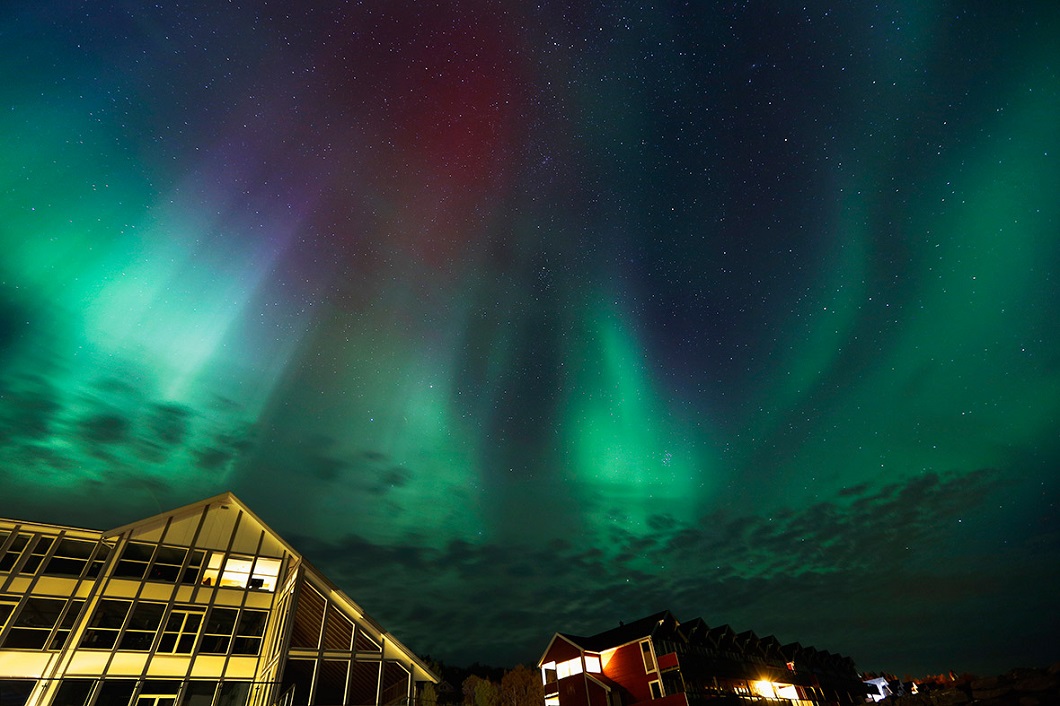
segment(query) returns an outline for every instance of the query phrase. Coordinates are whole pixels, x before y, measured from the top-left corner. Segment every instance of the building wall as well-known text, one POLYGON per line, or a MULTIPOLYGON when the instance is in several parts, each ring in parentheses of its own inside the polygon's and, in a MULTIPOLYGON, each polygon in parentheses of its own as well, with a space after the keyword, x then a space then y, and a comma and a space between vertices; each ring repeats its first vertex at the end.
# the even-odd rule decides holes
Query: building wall
POLYGON ((633 703, 652 700, 650 682, 660 678, 654 659, 654 651, 650 652, 649 662, 650 670, 646 669, 642 642, 635 642, 619 647, 612 652, 604 654, 605 662, 603 668, 604 675, 623 686, 629 693, 633 703))

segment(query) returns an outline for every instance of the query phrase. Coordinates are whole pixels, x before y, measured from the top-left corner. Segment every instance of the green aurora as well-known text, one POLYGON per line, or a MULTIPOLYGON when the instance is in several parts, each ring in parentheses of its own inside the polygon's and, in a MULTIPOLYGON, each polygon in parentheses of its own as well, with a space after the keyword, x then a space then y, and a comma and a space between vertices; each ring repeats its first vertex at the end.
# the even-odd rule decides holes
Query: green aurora
POLYGON ((0 244, 0 515, 105 527, 232 489, 416 650, 455 660, 533 662, 554 630, 589 631, 663 609, 851 654, 863 668, 898 671, 995 670, 1056 659, 1060 441, 1060 11, 1050 3, 886 3, 869 8, 773 3, 594 7, 479 1, 424 9, 409 3, 353 8, 314 2, 288 16, 257 3, 173 8, 17 2, 0 11, 0 244))

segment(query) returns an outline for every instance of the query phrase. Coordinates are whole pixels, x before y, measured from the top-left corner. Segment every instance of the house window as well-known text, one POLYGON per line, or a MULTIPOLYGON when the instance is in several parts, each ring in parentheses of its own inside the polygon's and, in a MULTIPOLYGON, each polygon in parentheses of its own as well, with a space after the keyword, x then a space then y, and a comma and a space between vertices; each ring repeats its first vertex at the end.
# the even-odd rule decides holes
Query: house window
POLYGON ((182 706, 211 706, 217 686, 217 681, 200 681, 196 680, 188 683, 185 688, 182 700, 182 706))
POLYGON ((269 612, 264 611, 244 609, 237 628, 231 654, 246 655, 255 655, 259 654, 269 612))
POLYGON ((92 649, 110 649, 114 647, 123 624, 131 606, 131 601, 106 599, 100 601, 86 631, 81 643, 82 647, 92 649))
POLYGON ((113 573, 113 577, 122 578, 142 579, 145 575, 154 551, 154 545, 135 542, 129 542, 125 547, 113 573))
POLYGON ((28 543, 32 535, 24 534, 17 534, 11 541, 11 543, 7 550, 0 558, 0 572, 10 572, 17 562, 28 543))
POLYGON ((158 648, 158 652, 176 654, 191 654, 204 615, 203 610, 173 609, 167 621, 158 648))
POLYGON ((18 603, 18 600, 2 600, 0 603, 0 634, 2 634, 3 630, 6 626, 18 603))
POLYGON ((92 578, 98 577, 102 572, 110 553, 111 547, 106 545, 100 545, 95 556, 92 560, 88 570, 87 577, 92 578))
POLYGON ((652 699, 657 699, 662 698, 662 690, 661 681, 655 680, 650 682, 650 686, 652 697, 652 699))
POLYGON ((221 685, 218 696, 217 706, 246 706, 250 693, 251 683, 248 682, 226 680, 221 685))
POLYGON ((52 706, 83 706, 87 701, 96 680, 91 679, 63 679, 56 695, 52 702, 52 706))
POLYGON ((64 646, 85 604, 85 600, 72 600, 66 610, 65 614, 60 622, 59 628, 52 638, 48 649, 53 650, 59 650, 64 646))
POLYGON ((179 681, 159 680, 145 680, 136 701, 136 706, 173 706, 181 684, 179 681))
POLYGON ((582 673, 583 669, 581 658, 580 657, 562 662, 557 664, 557 675, 559 679, 582 673))
POLYGON ((95 699, 94 706, 126 706, 128 705, 136 684, 136 680, 128 679, 118 679, 120 680, 107 679, 103 683, 99 690, 95 699))
POLYGON ((23 573, 35 573, 55 541, 54 537, 39 537, 26 560, 20 571, 23 573))
POLYGON ((585 657, 585 663, 586 671, 592 673, 599 673, 602 671, 601 666, 601 661, 599 656, 586 654, 585 657))
POLYGON ((656 671, 655 661, 650 641, 641 641, 641 648, 645 672, 648 673, 656 671))
POLYGON ((280 559, 239 555, 229 555, 226 561, 223 552, 212 552, 203 575, 203 583, 207 585, 269 591, 275 591, 280 565, 280 559))
POLYGON ((200 652, 214 654, 227 654, 230 645, 238 611, 234 609, 224 608, 214 608, 210 613, 205 625, 200 652))
POLYGON ((36 683, 36 680, 4 679, 0 679, 0 692, 3 696, 3 700, 4 706, 24 706, 28 701, 30 695, 36 683))
POLYGON ((3 647, 13 649, 43 649, 49 644, 48 638, 58 622, 67 601, 62 599, 30 597, 25 600, 19 613, 12 624, 4 640, 3 647))
POLYGON ((162 620, 165 610, 165 605, 160 603, 138 603, 133 611, 120 642, 119 649, 134 651, 149 651, 162 620))
POLYGON ((148 576, 148 580, 172 582, 193 583, 198 582, 205 556, 205 552, 201 550, 192 550, 182 547, 160 546, 156 554, 148 576), (189 560, 188 565, 184 568, 185 559, 189 560))
POLYGON ((92 553, 96 546, 96 542, 65 538, 60 540, 52 557, 45 566, 41 573, 48 575, 72 577, 76 578, 81 576, 92 557, 92 553))

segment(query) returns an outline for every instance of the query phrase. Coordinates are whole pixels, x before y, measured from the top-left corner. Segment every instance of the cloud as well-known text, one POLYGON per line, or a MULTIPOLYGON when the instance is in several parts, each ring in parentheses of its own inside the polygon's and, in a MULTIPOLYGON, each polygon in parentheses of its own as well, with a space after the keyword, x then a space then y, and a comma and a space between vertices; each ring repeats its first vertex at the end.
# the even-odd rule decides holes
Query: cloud
POLYGON ((1001 481, 998 473, 986 470, 965 474, 936 474, 853 489, 826 502, 765 517, 716 515, 689 526, 661 516, 645 536, 615 530, 608 538, 611 545, 563 540, 515 545, 453 541, 434 549, 413 537, 395 544, 377 544, 355 534, 331 541, 292 535, 292 542, 386 627, 415 650, 458 662, 488 653, 509 664, 535 661, 553 630, 589 634, 667 607, 686 620, 700 615, 711 624, 731 623, 735 629, 777 634, 781 642, 796 641, 875 662, 881 652, 871 642, 886 632, 914 640, 918 631, 946 624, 1001 591, 1002 579, 991 580, 989 570, 955 556, 941 564, 937 559, 959 517, 974 515, 1001 481), (894 630, 904 620, 909 628, 894 630), (908 597, 896 604, 893 595, 908 597))
POLYGON ((126 441, 130 430, 130 421, 117 413, 97 414, 82 419, 78 425, 81 439, 85 444, 101 444, 106 445, 119 444, 126 441))

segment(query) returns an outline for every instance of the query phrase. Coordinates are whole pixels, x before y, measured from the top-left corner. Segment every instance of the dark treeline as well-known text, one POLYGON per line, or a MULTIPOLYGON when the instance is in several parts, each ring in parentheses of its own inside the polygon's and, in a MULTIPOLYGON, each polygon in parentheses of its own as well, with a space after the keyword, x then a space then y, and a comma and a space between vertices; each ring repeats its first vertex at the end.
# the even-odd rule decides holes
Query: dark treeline
POLYGON ((517 664, 513 669, 496 668, 476 662, 467 667, 450 666, 427 657, 427 665, 442 679, 438 685, 426 685, 420 697, 421 706, 540 706, 544 698, 539 672, 536 668, 517 664))

